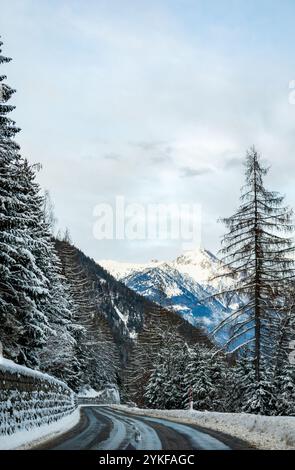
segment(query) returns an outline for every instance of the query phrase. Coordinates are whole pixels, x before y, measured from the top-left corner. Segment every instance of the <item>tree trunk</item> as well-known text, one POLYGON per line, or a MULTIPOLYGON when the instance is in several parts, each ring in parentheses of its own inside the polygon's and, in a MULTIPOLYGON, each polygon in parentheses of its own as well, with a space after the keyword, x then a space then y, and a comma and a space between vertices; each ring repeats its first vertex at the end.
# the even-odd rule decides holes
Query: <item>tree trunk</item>
POLYGON ((260 277, 261 271, 260 266, 261 262, 260 257, 261 254, 259 238, 259 224, 258 217, 257 194, 257 185, 256 162, 256 157, 254 163, 254 198, 255 220, 254 230, 255 236, 254 248, 255 252, 255 291, 254 310, 255 332, 255 356, 254 360, 255 370, 255 378, 258 383, 260 380, 260 375, 261 337, 261 321, 260 298, 260 277))

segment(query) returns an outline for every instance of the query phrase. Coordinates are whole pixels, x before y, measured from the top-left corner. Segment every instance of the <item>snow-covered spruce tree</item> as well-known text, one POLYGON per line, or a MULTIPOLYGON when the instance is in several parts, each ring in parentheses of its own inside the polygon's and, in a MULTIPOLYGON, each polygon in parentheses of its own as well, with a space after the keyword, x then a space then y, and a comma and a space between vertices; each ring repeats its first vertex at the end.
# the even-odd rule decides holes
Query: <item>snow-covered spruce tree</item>
MULTIPOLYGON (((19 129, 15 128, 15 123, 7 116, 14 108, 7 103, 14 92, 5 82, 6 76, 0 75, 1 91, 0 114, 0 326, 0 338, 3 344, 4 354, 18 362, 33 366, 37 365, 37 357, 34 351, 44 344, 48 328, 47 318, 37 305, 48 295, 48 282, 39 268, 32 252, 33 240, 33 235, 30 229, 32 223, 31 214, 28 208, 30 200, 22 178, 23 162, 19 153, 19 147, 13 138, 19 129)), ((0 65, 11 60, 0 55, 0 65)))
POLYGON ((183 398, 185 394, 186 390, 185 385, 185 378, 186 366, 188 359, 188 347, 186 342, 179 342, 175 348, 168 350, 168 354, 167 360, 166 367, 168 367, 169 378, 165 386, 165 401, 166 405, 165 408, 170 409, 177 409, 183 407, 183 398))
POLYGON ((274 368, 274 374, 276 389, 276 413, 280 415, 295 415, 295 369, 294 354, 293 352, 295 348, 295 292, 294 285, 293 285, 286 289, 285 303, 283 309, 283 313, 278 324, 278 334, 277 345, 278 343, 274 368))
POLYGON ((212 351, 200 344, 189 347, 186 342, 175 334, 170 339, 166 331, 163 335, 165 339, 154 360, 154 366, 147 384, 145 395, 146 404, 150 407, 168 409, 189 409, 191 392, 193 396, 194 409, 201 410, 224 411, 226 394, 228 365, 221 354, 213 355, 212 351))
POLYGON ((166 409, 166 398, 164 389, 169 379, 169 377, 165 360, 160 360, 160 356, 158 361, 155 365, 148 382, 146 387, 145 398, 147 405, 152 408, 161 409, 166 409))
POLYGON ((212 410, 212 395, 214 392, 214 385, 211 380, 209 369, 210 354, 208 350, 204 350, 197 346, 196 346, 190 350, 190 355, 186 369, 185 376, 185 394, 183 398, 184 402, 184 408, 189 409, 191 397, 193 399, 193 408, 199 410, 212 410))
MULTIPOLYGON (((18 185, 15 176, 19 159, 19 147, 13 139, 19 129, 15 127, 15 123, 6 116, 15 108, 7 103, 11 96, 15 91, 4 83, 6 75, 0 75, 0 323, 1 327, 0 332, 0 337, 4 349, 4 353, 12 357, 18 355, 17 343, 21 328, 21 321, 16 322, 15 318, 17 306, 17 292, 10 283, 10 280, 13 275, 13 267, 16 266, 16 243, 17 239, 12 231, 14 227, 19 227, 21 222, 19 216, 21 202, 18 197, 18 185), (15 248, 11 248, 14 244, 15 248)), ((3 43, 0 41, 0 65, 8 62, 12 59, 1 56, 1 47, 3 43)))
MULTIPOLYGON (((39 367, 40 353, 50 336, 55 335, 61 340, 58 347, 58 340, 50 353, 52 370, 53 356, 57 360, 61 351, 63 337, 65 336, 66 349, 61 352, 64 356, 68 350, 68 356, 72 361, 73 355, 69 350, 72 340, 70 333, 70 315, 68 307, 69 299, 62 279, 48 225, 44 219, 43 200, 39 193, 39 187, 35 181, 35 169, 19 155, 19 147, 13 139, 18 130, 13 122, 6 115, 14 108, 6 104, 14 91, 2 83, 2 101, 0 105, 0 327, 0 338, 4 347, 4 354, 18 362, 33 367, 39 367)), ((59 366, 64 378, 67 374, 67 365, 59 366)), ((8 63, 9 59, 1 57, 0 63, 8 63)), ((1 76, 1 82, 7 77, 1 76)))
POLYGON ((173 339, 165 338, 168 340, 164 345, 157 355, 152 373, 146 387, 145 398, 146 402, 149 407, 167 409, 178 409, 183 407, 183 398, 185 394, 185 381, 186 365, 188 361, 188 347, 186 343, 173 335, 173 339))
POLYGON ((255 378, 255 368, 245 353, 243 356, 239 358, 236 364, 228 370, 228 383, 226 389, 226 411, 231 412, 242 412, 269 415, 275 414, 276 406, 276 397, 277 389, 274 383, 274 371, 271 363, 267 363, 262 359, 261 377, 258 383, 255 378))
POLYGON ((247 357, 245 351, 239 351, 239 359, 236 364, 229 369, 227 374, 228 378, 227 384, 225 392, 225 412, 241 412, 243 407, 244 399, 244 392, 243 394, 244 383, 250 379, 253 368, 251 363, 247 357))
POLYGON ((240 392, 244 402, 243 410, 248 412, 270 414, 274 413, 273 400, 269 397, 275 394, 274 381, 271 372, 273 368, 278 346, 278 324, 284 313, 282 307, 286 301, 284 293, 286 286, 294 277, 293 259, 289 256, 293 248, 292 239, 286 235, 294 229, 291 222, 292 211, 283 206, 283 197, 276 192, 270 191, 265 188, 263 179, 268 170, 262 165, 261 160, 254 147, 248 151, 245 166, 246 183, 242 190, 240 207, 234 215, 223 220, 230 231, 224 236, 221 252, 223 256, 223 262, 228 271, 227 275, 233 276, 233 286, 231 291, 236 293, 243 299, 243 303, 219 325, 218 330, 223 327, 230 327, 230 338, 226 345, 232 351, 246 350, 249 367, 246 379, 243 374, 240 379, 241 385, 240 392), (247 393, 243 395, 245 382, 247 382, 247 393))
POLYGON ((227 378, 227 373, 228 365, 221 354, 213 355, 213 352, 203 346, 197 345, 189 350, 189 355, 185 372, 184 384, 185 392, 183 399, 183 408, 189 408, 191 396, 190 395, 192 392, 193 403, 194 409, 198 410, 225 411, 226 407, 225 402, 226 398, 227 378))
POLYGON ((276 385, 275 406, 276 414, 281 415, 291 416, 295 416, 295 369, 294 364, 286 360, 284 363, 281 371, 278 371, 276 378, 276 385))

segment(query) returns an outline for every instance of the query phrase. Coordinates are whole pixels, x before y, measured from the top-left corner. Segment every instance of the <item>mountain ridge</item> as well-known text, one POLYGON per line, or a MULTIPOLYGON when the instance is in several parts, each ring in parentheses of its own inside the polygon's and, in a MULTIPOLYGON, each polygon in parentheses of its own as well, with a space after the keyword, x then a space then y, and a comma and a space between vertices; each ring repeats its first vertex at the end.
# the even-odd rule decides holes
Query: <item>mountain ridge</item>
POLYGON ((117 279, 103 267, 87 256, 80 250, 74 246, 64 241, 56 241, 56 248, 63 267, 63 273, 68 281, 73 281, 73 276, 72 272, 79 272, 79 277, 90 285, 91 307, 94 311, 93 314, 100 316, 107 321, 120 352, 123 366, 127 364, 128 358, 127 357, 131 349, 133 344, 148 322, 149 315, 158 315, 158 319, 161 324, 161 318, 167 317, 171 322, 177 324, 180 330, 186 336, 207 341, 205 333, 191 326, 185 319, 181 319, 174 311, 167 311, 147 298, 141 295, 117 279), (72 269, 69 269, 69 264, 68 260, 69 256, 72 269))
POLYGON ((118 279, 136 292, 165 307, 173 310, 193 325, 204 328, 208 332, 212 331, 217 324, 235 307, 239 299, 226 296, 218 298, 211 297, 230 285, 231 281, 222 277, 226 271, 220 260, 207 249, 197 249, 184 252, 171 261, 164 261, 154 260, 149 263, 122 263, 110 260, 99 261, 101 265, 118 279))

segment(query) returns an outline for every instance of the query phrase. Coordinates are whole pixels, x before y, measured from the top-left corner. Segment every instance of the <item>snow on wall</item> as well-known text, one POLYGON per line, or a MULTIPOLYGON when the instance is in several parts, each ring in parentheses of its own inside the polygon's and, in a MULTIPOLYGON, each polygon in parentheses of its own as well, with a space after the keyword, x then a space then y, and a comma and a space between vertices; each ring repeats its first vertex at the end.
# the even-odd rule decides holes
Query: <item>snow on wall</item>
POLYGON ((28 368, 24 366, 17 364, 14 362, 0 356, 0 372, 15 374, 19 377, 21 375, 27 377, 39 378, 51 383, 59 384, 62 386, 66 386, 66 384, 58 379, 52 376, 42 372, 28 368))
POLYGON ((6 359, 0 358, 0 438, 9 435, 22 431, 27 431, 34 428, 53 423, 69 415, 74 412, 77 406, 74 393, 65 383, 46 374, 18 365, 11 361, 6 359))

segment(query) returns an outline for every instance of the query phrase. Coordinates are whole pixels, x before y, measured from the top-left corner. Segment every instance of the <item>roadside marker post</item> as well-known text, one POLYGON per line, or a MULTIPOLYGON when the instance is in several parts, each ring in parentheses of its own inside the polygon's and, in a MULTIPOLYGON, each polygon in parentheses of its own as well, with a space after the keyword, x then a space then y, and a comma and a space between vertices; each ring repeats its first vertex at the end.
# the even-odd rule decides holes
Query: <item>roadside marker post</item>
POLYGON ((192 386, 190 386, 189 389, 189 409, 192 410, 193 410, 193 393, 192 386))

